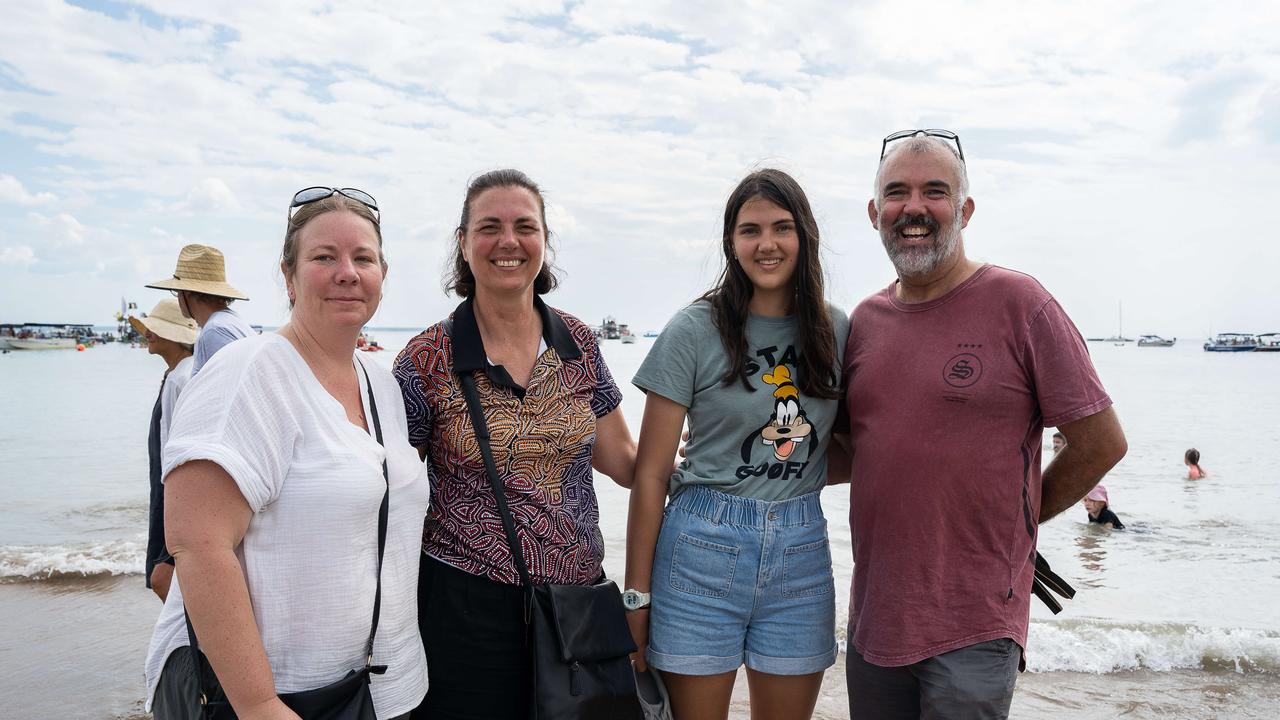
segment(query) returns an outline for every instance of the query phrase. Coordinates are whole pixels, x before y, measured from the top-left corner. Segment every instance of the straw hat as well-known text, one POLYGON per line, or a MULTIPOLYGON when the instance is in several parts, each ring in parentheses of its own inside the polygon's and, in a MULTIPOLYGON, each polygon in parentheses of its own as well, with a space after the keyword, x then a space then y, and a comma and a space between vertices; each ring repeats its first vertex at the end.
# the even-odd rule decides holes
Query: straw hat
POLYGON ((149 314, 140 319, 134 316, 129 316, 128 320, 135 330, 144 335, 148 330, 161 338, 186 345, 194 345, 198 334, 198 328, 196 320, 184 317, 181 313, 177 300, 173 298, 165 298, 158 303, 149 314))
POLYGON ((214 247, 196 244, 190 244, 181 249, 176 268, 172 278, 160 280, 145 286, 151 288, 173 290, 184 290, 233 299, 249 300, 247 297, 226 282, 224 255, 214 247))

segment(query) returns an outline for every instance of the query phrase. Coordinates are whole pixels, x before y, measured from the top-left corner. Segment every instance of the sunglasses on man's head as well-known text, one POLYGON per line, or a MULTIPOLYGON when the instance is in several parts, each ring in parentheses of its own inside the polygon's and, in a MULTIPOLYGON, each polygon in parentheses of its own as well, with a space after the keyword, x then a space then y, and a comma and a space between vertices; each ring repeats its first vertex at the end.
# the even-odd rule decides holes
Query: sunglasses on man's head
POLYGON ((882 144, 882 149, 880 160, 883 161, 887 152, 887 148, 890 143, 902 139, 920 136, 936 137, 954 142, 959 159, 964 163, 964 157, 959 138, 957 134, 948 130, 940 129, 912 129, 895 132, 885 137, 882 144))
POLYGON ((356 201, 370 208, 374 213, 376 218, 380 218, 380 213, 377 202, 372 196, 365 192, 354 188, 340 188, 313 186, 299 191, 295 194, 289 208, 289 214, 291 219, 295 209, 301 206, 322 200, 337 194, 356 201))

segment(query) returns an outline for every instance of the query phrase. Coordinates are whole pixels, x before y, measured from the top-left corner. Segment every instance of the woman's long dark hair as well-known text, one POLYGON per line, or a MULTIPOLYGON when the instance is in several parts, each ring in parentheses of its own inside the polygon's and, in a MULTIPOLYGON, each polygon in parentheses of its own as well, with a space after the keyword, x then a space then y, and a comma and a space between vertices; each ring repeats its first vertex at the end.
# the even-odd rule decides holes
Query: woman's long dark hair
POLYGON ((793 278, 795 297, 791 310, 798 320, 800 353, 797 363, 797 384, 806 395, 824 398, 839 398, 839 382, 835 374, 836 351, 833 327, 825 300, 824 279, 819 253, 820 238, 817 223, 805 194, 796 181, 785 172, 775 169, 763 169, 752 173, 742 180, 729 197, 725 210, 722 241, 725 267, 715 286, 700 297, 711 305, 713 318, 730 361, 730 368, 722 379, 725 386, 740 380, 748 390, 754 390, 747 377, 748 350, 746 328, 749 313, 748 306, 754 291, 752 282, 735 258, 733 248, 733 234, 739 211, 750 199, 763 198, 790 212, 795 221, 799 243, 799 252, 793 278))

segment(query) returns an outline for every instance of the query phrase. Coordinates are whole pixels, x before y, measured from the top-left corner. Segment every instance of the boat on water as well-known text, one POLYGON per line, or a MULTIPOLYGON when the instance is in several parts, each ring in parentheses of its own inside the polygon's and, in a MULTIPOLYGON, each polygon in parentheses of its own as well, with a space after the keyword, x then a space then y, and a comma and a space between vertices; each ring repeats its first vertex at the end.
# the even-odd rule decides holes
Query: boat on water
POLYGON ((1204 351, 1213 352, 1252 352, 1258 347, 1253 335, 1246 333, 1218 333, 1214 338, 1203 344, 1204 351))
POLYGON ((1088 338, 1089 341, 1105 342, 1109 342, 1117 346, 1122 346, 1135 341, 1131 338, 1123 337, 1123 320, 1122 305, 1118 302, 1118 331, 1116 335, 1104 338, 1088 338))
POLYGON ((604 339, 620 339, 619 325, 612 316, 606 316, 602 322, 601 327, 601 337, 604 339))
MULTIPOLYGON (((366 332, 362 331, 357 338, 356 344, 357 350, 365 352, 376 352, 386 349, 378 343, 379 342, 366 332)), ((258 333, 261 334, 260 328, 258 333)))
POLYGON ((646 331, 643 335, 643 337, 648 338, 656 338, 659 336, 659 332, 654 330, 649 330, 651 331, 646 331))
POLYGON ((631 332, 629 328, 626 324, 621 324, 618 326, 619 338, 623 344, 632 344, 637 341, 637 337, 633 334, 631 332))
POLYGON ((1258 334, 1255 337, 1256 345, 1255 352, 1280 352, 1280 332, 1258 334))
POLYGON ((1137 347, 1172 347, 1176 342, 1176 338, 1169 339, 1165 339, 1157 335, 1141 335, 1137 342, 1137 347))
POLYGON ((0 325, 0 349, 9 350, 42 350, 75 349, 82 344, 88 345, 97 341, 91 325, 34 323, 0 325))

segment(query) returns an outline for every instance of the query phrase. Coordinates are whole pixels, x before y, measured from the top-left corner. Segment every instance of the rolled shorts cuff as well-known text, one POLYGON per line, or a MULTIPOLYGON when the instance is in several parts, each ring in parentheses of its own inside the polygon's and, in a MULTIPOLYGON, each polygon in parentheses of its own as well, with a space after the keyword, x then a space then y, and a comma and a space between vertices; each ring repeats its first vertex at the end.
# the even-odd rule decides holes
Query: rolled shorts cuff
POLYGON ((735 670, 743 664, 743 655, 736 655, 724 657, 712 656, 684 656, 672 655, 656 652, 651 647, 646 650, 646 657, 648 664, 663 671, 686 675, 701 676, 721 674, 735 670))
POLYGON ((834 665, 839 651, 838 644, 833 640, 832 646, 829 652, 805 658, 785 658, 771 657, 748 651, 746 653, 746 663, 747 667, 758 672, 776 675, 790 676, 807 675, 823 671, 834 665))

